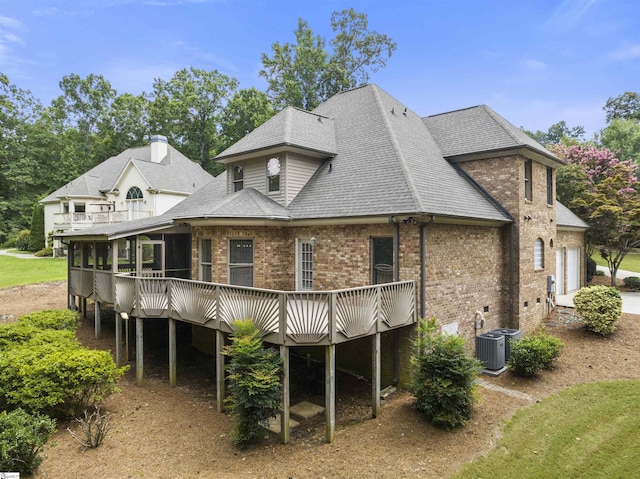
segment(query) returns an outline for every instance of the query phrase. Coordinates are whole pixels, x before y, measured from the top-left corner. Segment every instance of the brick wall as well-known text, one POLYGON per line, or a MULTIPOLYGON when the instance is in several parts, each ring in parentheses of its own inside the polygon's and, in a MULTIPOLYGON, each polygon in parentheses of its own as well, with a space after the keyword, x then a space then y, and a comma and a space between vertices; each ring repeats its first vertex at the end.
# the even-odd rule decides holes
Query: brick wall
POLYGON ((554 205, 547 205, 547 167, 535 161, 532 162, 532 200, 526 200, 524 175, 526 158, 518 155, 459 163, 461 167, 506 208, 512 216, 515 224, 515 283, 514 326, 522 330, 526 334, 536 329, 548 313, 547 302, 547 275, 555 275, 555 255, 552 243, 556 243, 555 170, 553 174, 554 194, 554 205), (544 268, 534 269, 534 243, 539 237, 544 243, 544 268))

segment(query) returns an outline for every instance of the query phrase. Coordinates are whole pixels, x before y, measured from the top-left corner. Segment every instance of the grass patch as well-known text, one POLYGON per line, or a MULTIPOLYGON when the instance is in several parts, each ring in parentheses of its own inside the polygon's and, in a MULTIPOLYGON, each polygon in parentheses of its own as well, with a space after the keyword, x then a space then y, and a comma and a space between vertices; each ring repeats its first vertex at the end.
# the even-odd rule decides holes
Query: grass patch
POLYGON ((551 477, 574 478, 599 478, 628 477, 640 469, 640 380, 631 380, 586 384, 570 388, 531 407, 518 411, 506 426, 503 437, 495 449, 487 456, 469 465, 453 478, 460 479, 485 477, 518 478, 547 478, 551 477))
MULTIPOLYGON (((640 253, 628 253, 625 257, 618 269, 634 272, 640 273, 640 253)), ((600 255, 599 251, 597 251, 593 254, 592 258, 596 263, 599 266, 607 267, 607 263, 600 255)))
POLYGON ((67 277, 67 258, 51 258, 31 259, 17 258, 9 256, 0 255, 0 288, 4 288, 35 283, 65 280, 67 277))

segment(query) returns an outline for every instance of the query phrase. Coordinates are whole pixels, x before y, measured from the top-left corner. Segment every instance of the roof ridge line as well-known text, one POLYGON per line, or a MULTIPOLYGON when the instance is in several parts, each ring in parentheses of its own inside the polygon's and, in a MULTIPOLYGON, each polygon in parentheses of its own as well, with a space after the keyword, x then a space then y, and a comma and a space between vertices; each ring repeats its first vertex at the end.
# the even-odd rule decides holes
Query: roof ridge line
MULTIPOLYGON (((399 162, 402 169, 403 175, 411 196, 415 205, 419 207, 415 211, 422 211, 425 209, 422 204, 419 194, 410 174, 406 161, 402 152, 398 146, 398 142, 394 133, 386 116, 377 87, 372 86, 371 90, 372 90, 376 103, 382 115, 383 121, 399 162)), ((399 104, 404 106, 400 101, 399 104)))
POLYGON ((519 145, 524 145, 516 136, 511 133, 504 123, 506 121, 496 113, 489 107, 486 105, 482 105, 482 107, 487 113, 505 132, 515 143, 519 145))

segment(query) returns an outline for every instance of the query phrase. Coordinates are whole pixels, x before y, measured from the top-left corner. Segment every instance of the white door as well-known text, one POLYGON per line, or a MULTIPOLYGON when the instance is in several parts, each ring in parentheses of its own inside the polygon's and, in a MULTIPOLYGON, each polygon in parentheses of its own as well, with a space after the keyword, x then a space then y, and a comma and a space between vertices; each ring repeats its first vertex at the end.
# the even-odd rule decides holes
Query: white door
POLYGON ((571 247, 567 249, 567 293, 574 291, 580 288, 580 247, 571 247))
POLYGON ((565 293, 564 281, 565 277, 565 260, 564 262, 565 254, 565 248, 558 248, 556 251, 556 295, 564 295, 565 293))

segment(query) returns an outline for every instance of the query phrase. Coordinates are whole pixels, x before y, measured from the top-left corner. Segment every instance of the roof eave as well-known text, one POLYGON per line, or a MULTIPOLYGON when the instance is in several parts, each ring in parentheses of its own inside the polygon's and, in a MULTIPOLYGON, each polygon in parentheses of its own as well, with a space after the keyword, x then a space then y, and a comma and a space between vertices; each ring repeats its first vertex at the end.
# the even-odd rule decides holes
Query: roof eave
POLYGON ((261 155, 265 155, 287 151, 296 152, 323 159, 336 156, 337 152, 315 149, 293 144, 288 142, 284 142, 259 148, 226 155, 213 157, 213 160, 222 164, 227 164, 233 162, 252 158, 259 154, 261 155))
POLYGON ((547 166, 558 167, 566 165, 566 162, 551 154, 547 154, 528 145, 519 145, 521 146, 510 147, 456 155, 444 156, 448 161, 455 163, 515 155, 520 155, 534 160, 547 166))

